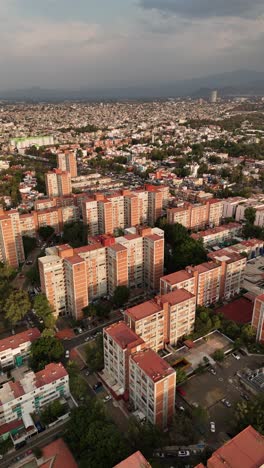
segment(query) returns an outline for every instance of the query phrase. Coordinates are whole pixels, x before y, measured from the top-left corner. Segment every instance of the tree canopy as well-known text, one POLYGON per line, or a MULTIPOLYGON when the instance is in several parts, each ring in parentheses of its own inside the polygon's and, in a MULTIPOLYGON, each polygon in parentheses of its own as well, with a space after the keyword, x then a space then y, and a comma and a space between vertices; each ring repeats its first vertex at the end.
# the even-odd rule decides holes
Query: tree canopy
POLYGON ((104 360, 103 341, 103 337, 102 335, 98 335, 95 340, 91 343, 87 344, 86 349, 86 360, 88 368, 93 372, 102 370, 104 366, 104 360))
POLYGON ((240 401, 237 405, 235 412, 235 418, 237 429, 239 432, 249 425, 251 425, 259 432, 264 436, 264 395, 261 394, 256 396, 249 401, 240 401))
POLYGON ((13 290, 10 294, 6 301, 4 306, 5 318, 10 321, 13 325, 17 322, 23 319, 25 315, 29 312, 31 306, 29 298, 28 293, 22 290, 13 290))
POLYGON ((95 399, 88 401, 83 405, 71 411, 71 418, 66 429, 66 440, 72 451, 78 458, 78 465, 82 468, 89 466, 89 468, 111 468, 131 454, 131 450, 116 426, 106 417, 102 402, 95 399))
POLYGON ((30 360, 31 366, 35 372, 43 369, 46 365, 52 362, 59 362, 64 354, 64 348, 62 344, 59 340, 54 337, 41 337, 32 343, 30 351, 30 360))
POLYGON ((36 238, 33 238, 28 236, 24 236, 22 237, 23 241, 23 244, 25 255, 27 258, 28 256, 36 246, 37 245, 37 241, 36 238))
POLYGON ((34 309, 36 313, 37 316, 44 321, 44 324, 46 328, 53 328, 56 320, 53 314, 53 311, 45 295, 46 294, 39 294, 35 297, 34 302, 34 309))
POLYGON ((44 240, 46 240, 52 236, 55 232, 54 228, 51 226, 43 226, 39 228, 38 233, 40 237, 44 240))
POLYGON ((87 244, 88 227, 82 223, 80 222, 74 222, 70 223, 65 223, 64 226, 63 234, 62 238, 63 242, 67 243, 71 245, 71 247, 76 248, 87 244))
POLYGON ((130 295, 130 292, 127 286, 117 286, 114 292, 113 299, 114 304, 118 307, 120 307, 127 303, 128 300, 130 295))

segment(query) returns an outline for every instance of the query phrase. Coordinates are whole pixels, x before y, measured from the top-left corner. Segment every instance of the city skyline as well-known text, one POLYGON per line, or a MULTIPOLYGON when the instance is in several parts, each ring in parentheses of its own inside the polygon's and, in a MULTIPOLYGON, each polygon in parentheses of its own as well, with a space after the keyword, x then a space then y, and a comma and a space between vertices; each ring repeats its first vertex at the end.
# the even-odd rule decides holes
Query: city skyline
POLYGON ((261 0, 250 2, 242 0, 227 2, 214 2, 213 6, 205 0, 199 3, 199 10, 193 1, 169 0, 120 0, 89 2, 78 0, 73 3, 68 0, 48 0, 43 4, 31 0, 17 1, 0 0, 1 13, 1 69, 0 90, 37 86, 49 88, 55 87, 68 88, 82 87, 95 88, 126 86, 142 86, 149 82, 154 85, 168 82, 241 69, 261 70, 263 61, 263 52, 261 46, 263 39, 263 20, 261 16, 264 10, 261 0))

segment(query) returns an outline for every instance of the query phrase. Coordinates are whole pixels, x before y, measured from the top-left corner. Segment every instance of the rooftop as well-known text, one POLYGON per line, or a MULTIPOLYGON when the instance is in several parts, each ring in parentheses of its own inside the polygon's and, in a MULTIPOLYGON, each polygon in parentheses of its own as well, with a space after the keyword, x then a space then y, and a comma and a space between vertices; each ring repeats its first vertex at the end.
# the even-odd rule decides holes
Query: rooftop
POLYGON ((123 321, 114 324, 109 326, 110 327, 105 328, 105 332, 123 349, 134 347, 144 343, 144 341, 135 334, 123 321))
POLYGON ((0 352, 10 349, 14 349, 18 348, 23 344, 29 341, 32 342, 36 340, 36 339, 40 337, 40 331, 36 328, 32 328, 25 331, 9 337, 5 338, 0 341, 0 352))
POLYGON ((252 426, 249 426, 213 453, 212 457, 208 461, 208 466, 211 468, 242 468, 242 466, 246 468, 258 468, 262 466, 264 462, 264 437, 255 430, 252 426))
POLYGON ((195 297, 193 294, 184 289, 177 289, 173 291, 161 296, 159 296, 161 302, 163 303, 167 302, 171 305, 175 305, 188 300, 195 297))
POLYGON ((118 464, 113 467, 114 468, 151 468, 151 466, 147 461, 140 451, 138 451, 133 454, 118 464))
POLYGON ((77 464, 75 461, 73 456, 65 442, 60 438, 43 447, 42 452, 43 464, 39 466, 45 468, 43 467, 62 468, 60 467, 69 468, 77 468, 77 464))
POLYGON ((192 278, 192 275, 185 270, 181 270, 179 271, 178 271, 162 277, 161 279, 172 285, 185 281, 192 278))
POLYGON ((126 310, 126 314, 130 317, 135 320, 140 320, 155 313, 162 311, 162 307, 157 304, 155 300, 151 300, 142 303, 136 306, 130 308, 126 310))
POLYGON ((174 369, 155 352, 149 348, 138 352, 132 355, 131 358, 142 370, 144 372, 154 381, 152 382, 157 382, 175 373, 174 369))

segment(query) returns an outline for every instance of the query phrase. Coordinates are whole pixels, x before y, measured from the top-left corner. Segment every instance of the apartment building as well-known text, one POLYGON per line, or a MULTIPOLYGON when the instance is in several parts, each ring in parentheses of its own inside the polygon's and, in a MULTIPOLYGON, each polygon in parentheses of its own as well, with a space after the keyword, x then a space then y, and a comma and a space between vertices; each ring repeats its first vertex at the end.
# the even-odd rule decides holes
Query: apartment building
POLYGON ((171 423, 175 410, 176 374, 175 370, 171 367, 151 349, 147 348, 131 355, 129 359, 129 398, 135 409, 141 411, 146 417, 148 421, 162 428, 166 428, 171 423))
POLYGON ((49 301, 53 307, 55 315, 71 314, 75 317, 82 314, 81 310, 92 300, 108 294, 113 295, 117 286, 127 286, 132 289, 146 287, 152 290, 159 290, 159 278, 163 273, 164 251, 164 244, 163 231, 156 228, 147 228, 140 235, 131 233, 115 238, 110 235, 94 236, 89 238, 89 245, 73 249, 67 244, 46 249, 46 257, 38 258, 42 292, 46 294, 49 301), (156 231, 160 234, 151 234, 156 231), (75 288, 75 293, 71 290, 75 288))
POLYGON ((66 283, 65 278, 64 259, 54 254, 45 256, 38 259, 38 264, 40 277, 41 289, 46 296, 49 302, 53 309, 54 315, 57 317, 61 315, 66 315, 68 311, 66 296, 66 283))
MULTIPOLYGON (((140 208, 140 201, 139 197, 134 194, 129 194, 124 197, 124 210, 125 216, 124 223, 125 221, 125 226, 136 226, 143 223, 141 223, 140 208)), ((146 222, 147 220, 147 216, 145 220, 146 222)))
POLYGON ((0 390, 0 426, 13 420, 20 419, 40 410, 46 405, 53 401, 62 397, 67 397, 70 395, 69 384, 69 377, 67 372, 61 363, 52 363, 47 365, 44 369, 36 373, 32 371, 28 371, 21 380, 14 382, 11 380, 3 384, 0 390))
POLYGON ((41 228, 42 227, 51 226, 54 230, 57 235, 62 229, 62 222, 61 211, 59 212, 58 208, 53 208, 47 209, 40 211, 37 212, 37 229, 41 228))
POLYGON ((1 262, 10 264, 12 267, 17 268, 19 264, 24 262, 25 258, 23 245, 22 236, 20 225, 19 213, 15 210, 10 210, 9 212, 1 215, 0 218, 0 260, 1 262))
POLYGON ((147 185, 146 188, 148 195, 148 223, 150 226, 154 226, 156 221, 162 214, 163 199, 163 195, 162 191, 160 191, 158 187, 149 185, 147 185))
POLYGON ((129 287, 136 288, 142 288, 144 279, 144 271, 143 248, 143 237, 137 234, 128 234, 121 237, 116 238, 116 242, 121 245, 125 247, 127 251, 128 282, 129 287))
POLYGON ((256 332, 256 341, 264 343, 264 294, 261 294, 255 298, 253 313, 251 325, 256 332))
POLYGON ((218 226, 217 227, 191 234, 191 237, 196 240, 201 239, 205 247, 226 241, 226 240, 231 239, 235 236, 240 234, 242 226, 238 223, 229 223, 229 224, 218 226))
POLYGON ((113 231, 115 231, 115 229, 123 229, 125 226, 125 215, 124 196, 122 191, 120 194, 114 194, 108 197, 108 199, 111 203, 112 209, 112 213, 113 231))
POLYGON ((147 346, 157 352, 165 347, 166 343, 176 344, 179 339, 183 336, 191 333, 193 329, 195 320, 196 298, 192 293, 183 289, 177 289, 164 295, 157 296, 152 300, 148 301, 133 307, 126 310, 124 315, 124 319, 127 324, 137 335, 143 339, 147 346))
POLYGON ((140 338, 122 321, 110 325, 109 327, 104 328, 103 336, 104 342, 104 377, 116 395, 123 395, 129 388, 129 356, 135 352, 139 351, 145 347, 144 341, 140 338))
POLYGON ((9 368, 14 367, 18 367, 22 365, 25 359, 27 359, 29 355, 31 344, 33 342, 39 338, 41 334, 37 328, 32 328, 25 331, 9 337, 3 338, 0 342, 0 365, 1 369, 9 368))
POLYGON ((222 271, 221 265, 219 265, 211 261, 212 262, 205 262, 194 267, 187 267, 186 270, 188 273, 192 274, 195 280, 194 294, 196 295, 197 304, 201 306, 207 306, 214 303, 218 302, 220 298, 221 289, 222 271))
POLYGON ((27 213, 19 216, 20 221, 20 225, 21 235, 24 236, 32 237, 36 237, 37 230, 38 228, 38 220, 36 211, 31 213, 27 213))
POLYGON ((167 209, 167 220, 169 224, 180 223, 188 229, 195 230, 199 229, 203 229, 207 226, 219 226, 223 215, 223 207, 222 200, 213 199, 209 199, 199 204, 195 204, 185 203, 180 207, 172 208, 167 209))
POLYGON ((240 292, 241 285, 243 281, 246 264, 247 259, 243 256, 231 250, 226 249, 222 249, 215 252, 209 253, 208 257, 213 260, 216 264, 221 265, 222 273, 221 285, 220 292, 220 297, 223 298, 228 299, 240 292))
POLYGON ((120 244, 114 244, 108 248, 108 274, 109 294, 113 295, 115 290, 117 286, 127 286, 129 277, 128 276, 128 253, 127 249, 124 245, 120 244))
POLYGON ((70 257, 64 259, 64 264, 65 274, 66 292, 67 312, 77 320, 83 319, 83 308, 88 305, 88 289, 87 282, 86 261, 76 254, 70 257))
POLYGON ((228 197, 230 198, 223 199, 223 218, 236 218, 236 215, 237 207, 241 204, 245 203, 247 200, 246 198, 240 197, 228 197))
POLYGON ((126 310, 124 316, 125 323, 136 333, 136 335, 143 339, 147 346, 157 352, 158 351, 164 348, 167 332, 167 322, 168 318, 162 304, 158 304, 154 298, 153 300, 147 301, 126 310))
POLYGON ((103 244, 99 243, 97 244, 89 245, 74 249, 75 254, 79 255, 81 258, 85 260, 86 266, 87 283, 88 291, 88 299, 91 300, 99 298, 107 295, 108 291, 108 279, 107 256, 107 249, 103 244))
POLYGON ((158 291, 159 289, 160 278, 163 274, 164 266, 164 238, 157 234, 153 234, 147 235, 143 234, 143 241, 144 263, 144 283, 147 288, 154 291, 158 291))
POLYGON ((88 198, 83 200, 82 205, 82 215, 84 224, 88 226, 89 228, 89 235, 94 236, 98 235, 99 233, 99 221, 98 204, 97 200, 95 200, 91 198, 88 198))
POLYGON ((165 341, 172 345, 176 345, 179 339, 186 335, 189 335, 194 329, 196 306, 196 297, 190 292, 183 289, 178 289, 176 290, 161 296, 156 297, 157 304, 162 305, 165 315, 165 324, 166 328, 165 333, 165 341))
POLYGON ((77 167, 76 156, 74 152, 65 151, 67 152, 59 153, 57 155, 57 163, 58 169, 62 170, 63 171, 69 172, 71 177, 73 178, 77 177, 77 167))
POLYGON ((112 208, 112 204, 110 200, 106 199, 101 199, 103 200, 98 200, 98 223, 99 233, 102 234, 111 234, 114 232, 113 215, 112 208))
POLYGON ((184 289, 194 294, 196 293, 195 286, 195 279, 192 273, 185 270, 181 270, 162 277, 160 279, 160 294, 162 295, 175 290, 176 289, 184 289))
POLYGON ((186 269, 164 276, 160 278, 160 292, 162 295, 180 288, 183 288, 195 295, 196 299, 198 305, 209 305, 216 302, 221 299, 227 299, 239 293, 243 281, 246 262, 246 258, 232 248, 221 249, 215 252, 208 253, 209 261, 195 266, 187 266, 186 269))
POLYGON ((48 197, 52 198, 53 197, 59 197, 71 194, 72 190, 71 181, 71 176, 69 172, 63 171, 59 169, 55 169, 52 171, 48 171, 45 175, 46 190, 48 197))

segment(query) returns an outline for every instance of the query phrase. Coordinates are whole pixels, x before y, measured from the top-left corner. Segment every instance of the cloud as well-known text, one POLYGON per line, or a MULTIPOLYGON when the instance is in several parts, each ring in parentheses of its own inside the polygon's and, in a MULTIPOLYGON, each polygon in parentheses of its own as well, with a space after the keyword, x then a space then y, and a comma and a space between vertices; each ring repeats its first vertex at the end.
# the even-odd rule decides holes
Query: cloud
POLYGON ((225 17, 239 17, 243 18, 250 17, 257 17, 259 14, 264 13, 264 4, 263 0, 139 0, 139 5, 143 8, 149 10, 156 10, 165 15, 169 14, 178 15, 185 17, 194 18, 225 17))

